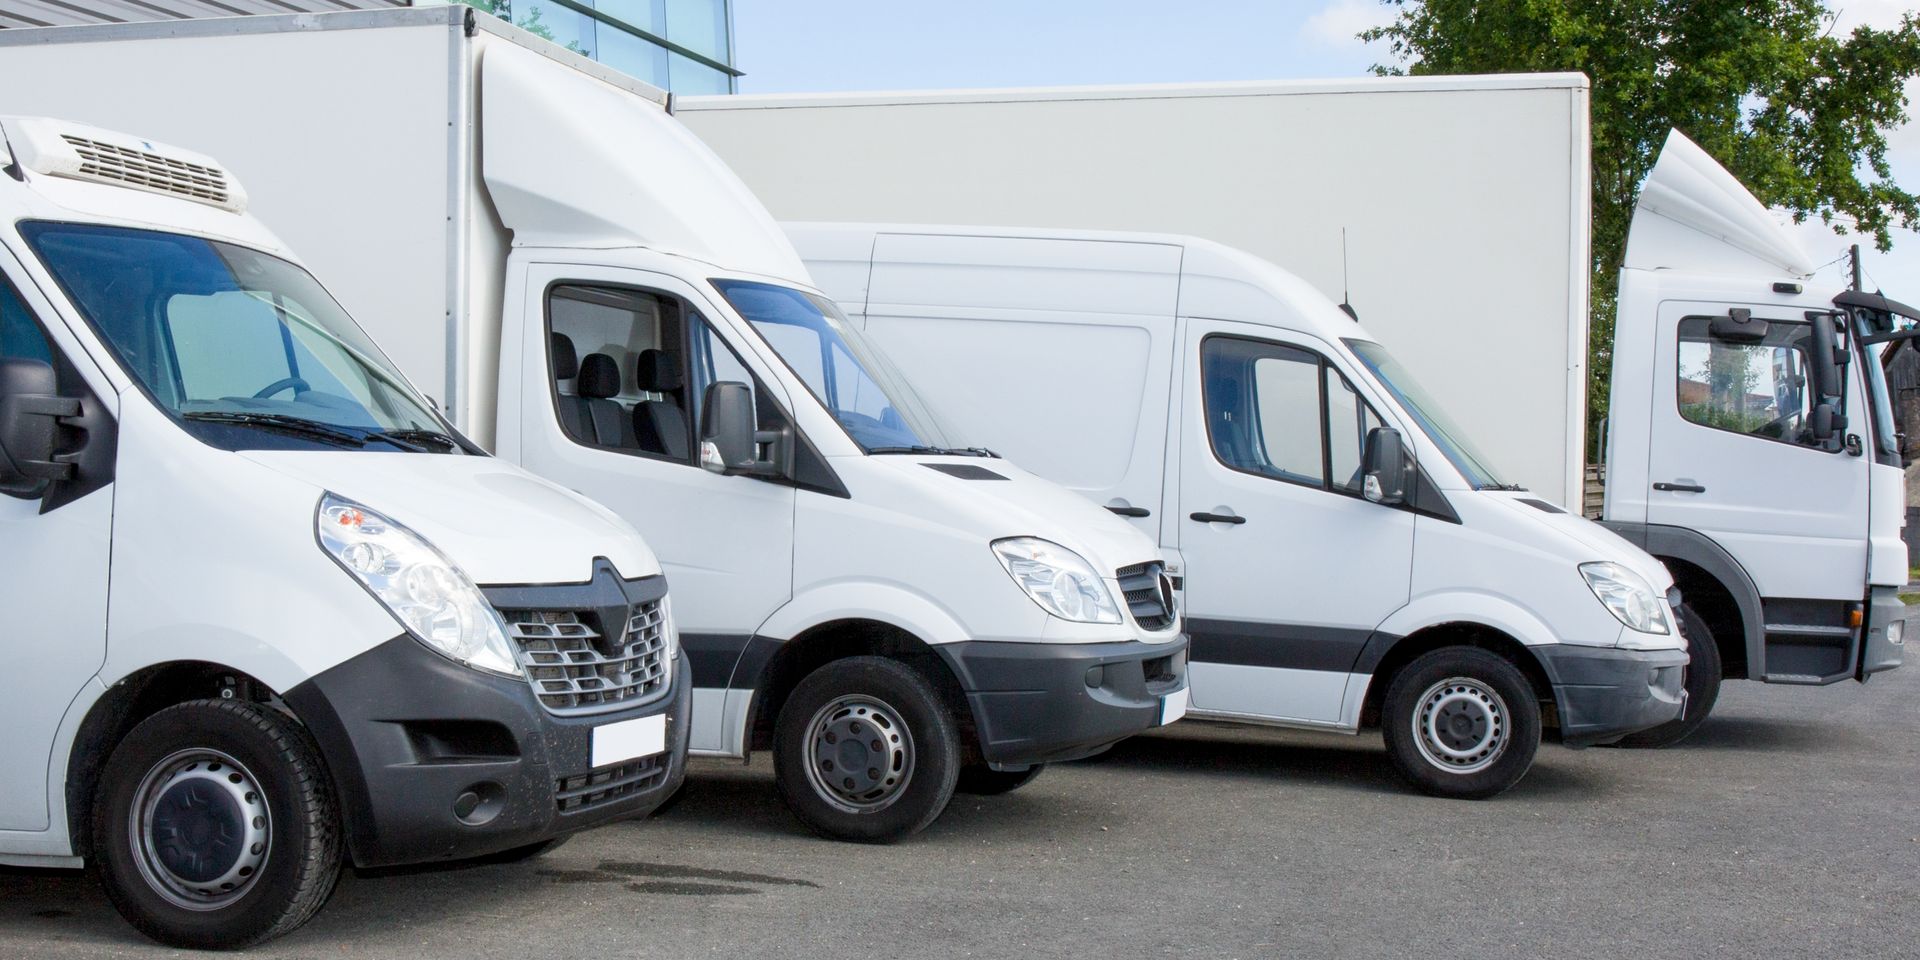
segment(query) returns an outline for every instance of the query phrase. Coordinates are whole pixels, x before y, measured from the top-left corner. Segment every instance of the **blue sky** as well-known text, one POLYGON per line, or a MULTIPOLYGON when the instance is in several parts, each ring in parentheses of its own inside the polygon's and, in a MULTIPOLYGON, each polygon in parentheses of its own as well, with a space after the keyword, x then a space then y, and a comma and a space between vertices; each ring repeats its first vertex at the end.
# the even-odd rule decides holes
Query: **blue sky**
MULTIPOLYGON (((1356 76, 1389 57, 1383 45, 1361 43, 1353 35, 1391 15, 1377 0, 1111 0, 734 0, 737 65, 746 72, 739 91, 754 93, 1210 81, 1356 76)), ((1920 303, 1920 235, 1901 231, 1891 255, 1869 255, 1867 270, 1893 297, 1920 303)), ((1920 8, 1920 0, 1829 0, 1843 31, 1858 23, 1889 26, 1904 12, 1920 8)), ((1896 179, 1909 190, 1920 190, 1920 123, 1911 123, 1891 135, 1896 179)), ((1802 240, 1819 261, 1831 260, 1849 241, 1816 224, 1802 227, 1802 240)), ((1911 112, 1920 115, 1920 84, 1910 84, 1911 112)), ((1838 265, 1822 274, 1838 281, 1838 265)))

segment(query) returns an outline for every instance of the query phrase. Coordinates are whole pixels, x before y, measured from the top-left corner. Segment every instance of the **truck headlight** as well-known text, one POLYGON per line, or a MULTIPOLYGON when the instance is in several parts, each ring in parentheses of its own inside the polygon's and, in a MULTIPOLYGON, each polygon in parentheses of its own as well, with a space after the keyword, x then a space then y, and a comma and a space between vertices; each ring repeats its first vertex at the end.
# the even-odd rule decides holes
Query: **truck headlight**
POLYGON ((321 547, 376 598, 422 643, 455 660, 473 667, 510 676, 523 675, 508 640, 504 622, 474 584, 458 567, 415 532, 361 505, 329 493, 322 496, 316 514, 316 532, 321 547))
POLYGON ((1040 606, 1054 616, 1073 622, 1119 624, 1123 619, 1104 581, 1085 559, 1058 544, 1032 537, 1015 537, 996 541, 991 545, 995 554, 1014 581, 1040 606))
POLYGON ((1602 561, 1581 564, 1579 570, 1596 597, 1623 624, 1638 632, 1664 635, 1672 632, 1665 606, 1644 579, 1620 564, 1602 561))

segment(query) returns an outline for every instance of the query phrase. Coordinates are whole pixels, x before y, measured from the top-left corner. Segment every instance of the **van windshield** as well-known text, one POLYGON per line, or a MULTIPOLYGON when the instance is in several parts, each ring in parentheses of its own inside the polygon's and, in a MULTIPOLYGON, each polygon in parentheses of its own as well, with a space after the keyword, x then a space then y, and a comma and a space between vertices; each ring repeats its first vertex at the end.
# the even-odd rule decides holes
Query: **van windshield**
POLYGON ((989 455, 981 448, 958 448, 953 432, 939 421, 884 354, 827 299, 801 290, 759 282, 717 279, 712 282, 722 295, 756 330, 866 453, 947 453, 989 455))
POLYGON ((19 227, 32 248, 121 365, 153 401, 203 441, 227 449, 288 448, 359 448, 444 453, 477 452, 460 440, 309 273, 289 262, 243 246, 164 232, 104 225, 28 222, 19 227))
POLYGON ((1375 378, 1414 420, 1474 489, 1521 490, 1518 485, 1504 484, 1498 480, 1486 457, 1471 445, 1462 431, 1446 417, 1443 410, 1383 346, 1375 342, 1349 339, 1345 341, 1375 378))

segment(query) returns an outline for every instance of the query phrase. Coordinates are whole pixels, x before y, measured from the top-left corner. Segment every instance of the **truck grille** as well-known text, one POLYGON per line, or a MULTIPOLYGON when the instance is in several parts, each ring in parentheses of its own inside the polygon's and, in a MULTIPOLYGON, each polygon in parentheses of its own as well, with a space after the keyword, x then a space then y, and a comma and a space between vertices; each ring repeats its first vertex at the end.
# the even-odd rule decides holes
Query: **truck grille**
POLYGON ((1132 616, 1140 627, 1147 630, 1161 630, 1172 624, 1174 618, 1172 585, 1164 573, 1164 565, 1158 561, 1121 568, 1116 574, 1126 604, 1132 616))
POLYGON ((666 755, 662 754, 557 780, 556 807, 560 814, 579 813, 600 807, 659 786, 667 775, 668 767, 666 755))
POLYGON ((666 659, 662 601, 654 600, 636 605, 619 641, 612 644, 576 611, 503 611, 517 656, 543 706, 555 714, 582 714, 629 707, 664 693, 669 685, 669 664, 666 659))

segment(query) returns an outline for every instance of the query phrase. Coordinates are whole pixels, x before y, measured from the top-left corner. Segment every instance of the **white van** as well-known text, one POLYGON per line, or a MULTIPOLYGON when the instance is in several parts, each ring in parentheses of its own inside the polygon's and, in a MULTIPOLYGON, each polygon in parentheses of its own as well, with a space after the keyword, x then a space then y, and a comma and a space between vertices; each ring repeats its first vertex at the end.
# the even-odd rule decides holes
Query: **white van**
POLYGON ((367 867, 478 857, 529 857, 581 828, 648 814, 683 780, 691 688, 657 560, 629 525, 585 499, 481 452, 449 425, 246 207, 246 193, 218 162, 198 154, 87 126, 39 118, 0 118, 6 176, 0 184, 0 598, 11 662, 0 685, 0 864, 94 868, 116 906, 139 930, 170 945, 235 948, 292 930, 324 904, 344 863, 367 867))
POLYGON ((1380 726, 1395 766, 1418 786, 1443 796, 1488 797, 1525 774, 1546 724, 1569 746, 1606 742, 1677 718, 1686 656, 1669 594, 1674 581, 1657 561, 1599 526, 1512 487, 1352 317, 1298 278, 1246 254, 1195 237, 999 228, 792 224, 787 229, 817 279, 963 434, 1091 498, 1158 539, 1184 581, 1195 717, 1339 731, 1380 726))
POLYGON ((27 102, 109 122, 125 114, 161 136, 190 134, 244 174, 253 197, 337 285, 367 298, 357 313, 408 373, 440 390, 455 423, 505 459, 595 499, 639 527, 666 566, 694 676, 692 752, 733 758, 771 749, 781 795, 805 824, 830 837, 895 840, 931 823, 958 789, 997 793, 1027 783, 1047 762, 1084 757, 1185 711, 1185 640, 1156 542, 1082 498, 966 444, 922 405, 889 362, 817 291, 778 225, 720 161, 665 110, 665 94, 468 8, 457 7, 0 31, 0 80, 27 102), (234 64, 262 64, 241 86, 231 83, 234 64))

